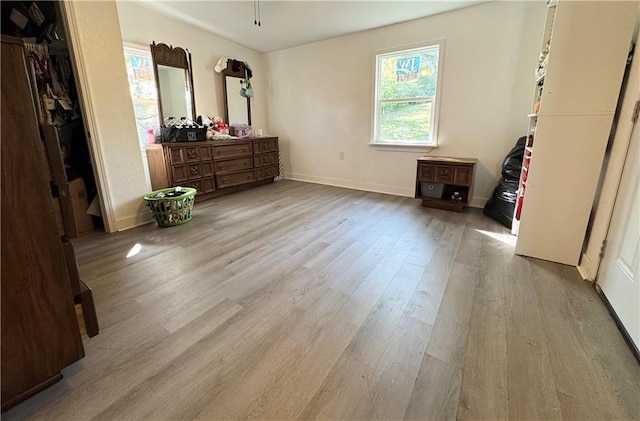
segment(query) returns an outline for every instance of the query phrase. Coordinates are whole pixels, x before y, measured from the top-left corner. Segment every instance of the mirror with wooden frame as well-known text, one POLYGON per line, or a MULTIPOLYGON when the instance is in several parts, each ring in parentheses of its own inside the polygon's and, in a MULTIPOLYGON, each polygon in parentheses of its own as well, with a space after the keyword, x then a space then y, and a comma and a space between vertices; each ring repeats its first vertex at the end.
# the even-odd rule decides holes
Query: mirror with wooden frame
POLYGON ((246 78, 251 76, 250 72, 245 63, 237 60, 229 59, 227 62, 227 66, 222 73, 223 77, 223 81, 225 113, 225 121, 229 124, 242 124, 251 125, 251 117, 250 98, 241 96, 240 91, 247 86, 245 84, 246 78))
POLYGON ((195 122, 195 103, 191 62, 191 56, 188 50, 179 47, 175 47, 162 43, 156 44, 154 40, 150 46, 158 97, 158 107, 162 125, 167 118, 172 117, 179 119, 184 116, 195 122))

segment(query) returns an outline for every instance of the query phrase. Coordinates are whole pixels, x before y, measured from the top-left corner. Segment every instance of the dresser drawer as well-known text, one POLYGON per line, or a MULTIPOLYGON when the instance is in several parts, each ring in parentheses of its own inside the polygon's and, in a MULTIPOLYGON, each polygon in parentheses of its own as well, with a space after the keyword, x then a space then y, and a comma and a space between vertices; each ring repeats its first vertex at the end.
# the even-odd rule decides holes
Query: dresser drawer
POLYGON ((187 165, 188 177, 190 180, 202 178, 202 167, 200 163, 197 163, 193 164, 189 164, 187 165))
POLYGON ((214 167, 214 162, 212 161, 205 161, 200 164, 202 168, 202 176, 205 177, 212 176, 215 174, 214 167))
POLYGON ((223 174, 236 171, 253 168, 252 163, 251 157, 244 157, 246 158, 233 159, 221 161, 215 161, 215 174, 223 174))
POLYGON ((196 162, 200 161, 200 147, 196 146, 192 146, 188 147, 168 147, 170 162, 173 165, 178 165, 192 162, 196 162))
POLYGON ((265 167, 264 170, 264 178, 266 179, 275 177, 279 175, 279 169, 277 166, 273 166, 271 167, 265 167))
POLYGON ((190 187, 196 189, 198 193, 202 193, 202 189, 201 182, 200 180, 195 181, 191 180, 193 181, 187 181, 183 183, 174 183, 174 186, 190 187))
POLYGON ((186 161, 185 152, 183 147, 170 147, 166 149, 168 149, 168 153, 171 166, 172 165, 177 165, 186 163, 186 161))
POLYGON ((215 186, 214 177, 208 177, 210 178, 205 178, 201 180, 200 181, 201 189, 202 187, 201 193, 207 193, 211 192, 215 190, 215 186))
POLYGON ((255 172, 256 176, 256 180, 261 180, 275 177, 279 175, 279 168, 274 166, 272 167, 261 167, 256 169, 255 172))
POLYGON ((454 172, 454 179, 453 184, 457 185, 470 186, 471 182, 472 167, 455 167, 454 172))
POLYGON ((278 150, 278 143, 276 139, 268 139, 266 140, 258 140, 253 142, 254 146, 254 150, 256 154, 259 153, 274 152, 278 150))
POLYGON ((266 166, 277 165, 278 161, 278 154, 276 153, 268 153, 270 154, 258 155, 254 156, 254 167, 261 167, 266 166))
POLYGON ((256 179, 254 171, 244 171, 242 172, 223 175, 216 175, 216 179, 218 188, 222 188, 237 185, 248 183, 255 181, 256 179))
POLYGON ((211 147, 212 146, 199 146, 199 156, 201 161, 211 161, 213 158, 211 147))
POLYGON ((180 185, 175 183, 180 183, 189 180, 189 171, 187 165, 175 165, 171 167, 171 174, 172 180, 174 185, 180 185))
POLYGON ((424 164, 420 164, 418 167, 418 181, 424 181, 431 182, 435 181, 435 165, 424 164))
POLYGON ((241 144, 233 145, 229 145, 213 146, 213 159, 217 160, 219 159, 239 157, 252 155, 253 151, 251 142, 241 144))
POLYGON ((435 165, 435 182, 444 183, 453 183, 454 175, 454 167, 450 166, 445 166, 435 165))

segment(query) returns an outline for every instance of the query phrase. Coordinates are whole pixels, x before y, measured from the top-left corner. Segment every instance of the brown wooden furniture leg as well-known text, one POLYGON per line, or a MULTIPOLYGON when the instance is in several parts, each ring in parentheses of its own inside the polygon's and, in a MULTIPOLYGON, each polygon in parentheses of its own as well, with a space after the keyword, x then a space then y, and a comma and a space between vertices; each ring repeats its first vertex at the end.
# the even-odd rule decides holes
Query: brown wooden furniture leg
POLYGON ((79 295, 79 299, 82 309, 87 335, 89 337, 93 337, 99 334, 99 327, 93 298, 91 289, 81 280, 80 282, 81 291, 79 295))

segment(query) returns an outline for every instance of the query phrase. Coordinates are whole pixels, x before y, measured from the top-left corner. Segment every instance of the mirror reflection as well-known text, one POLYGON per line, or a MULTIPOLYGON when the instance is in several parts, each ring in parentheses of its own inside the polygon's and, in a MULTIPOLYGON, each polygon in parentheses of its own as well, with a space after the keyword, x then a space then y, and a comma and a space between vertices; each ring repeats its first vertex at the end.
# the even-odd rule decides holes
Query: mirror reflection
POLYGON ((193 89, 193 81, 191 65, 191 54, 183 48, 170 46, 163 43, 156 44, 155 40, 150 46, 158 95, 158 105, 161 123, 170 117, 179 118, 185 117, 191 120, 195 120, 195 101, 193 89))
POLYGON ((225 81, 227 88, 227 97, 228 119, 228 124, 249 124, 248 115, 248 99, 240 95, 241 88, 244 88, 244 80, 236 77, 229 76, 225 76, 225 81))
POLYGON ((158 65, 158 80, 161 102, 164 118, 173 117, 179 118, 184 117, 192 118, 193 114, 191 103, 191 93, 186 73, 183 69, 162 65, 158 65))
POLYGON ((253 94, 250 83, 252 72, 246 63, 238 60, 230 59, 226 60, 224 69, 222 73, 224 78, 223 80, 225 105, 225 115, 226 121, 230 124, 240 124, 251 125, 251 105, 250 98, 253 94))

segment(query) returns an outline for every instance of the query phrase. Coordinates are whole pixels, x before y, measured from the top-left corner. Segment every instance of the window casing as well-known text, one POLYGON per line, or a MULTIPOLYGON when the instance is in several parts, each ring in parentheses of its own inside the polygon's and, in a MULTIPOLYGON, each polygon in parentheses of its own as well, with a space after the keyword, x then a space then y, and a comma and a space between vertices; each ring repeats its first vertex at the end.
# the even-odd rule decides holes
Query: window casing
POLYGON ((153 64, 150 52, 148 48, 140 47, 129 45, 124 45, 124 52, 130 89, 140 146, 144 150, 147 140, 147 129, 156 129, 160 126, 157 100, 157 90, 153 70, 153 64))
POLYGON ((437 146, 437 134, 440 85, 442 68, 443 42, 437 41, 415 48, 386 52, 376 55, 375 100, 373 138, 373 145, 424 146, 437 146))

